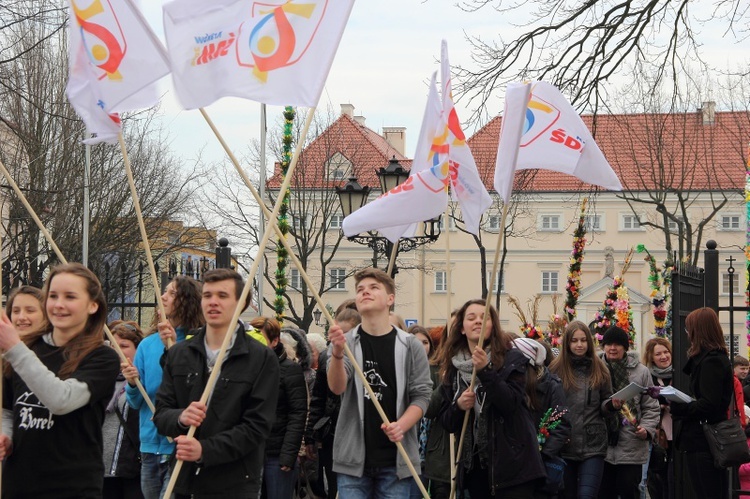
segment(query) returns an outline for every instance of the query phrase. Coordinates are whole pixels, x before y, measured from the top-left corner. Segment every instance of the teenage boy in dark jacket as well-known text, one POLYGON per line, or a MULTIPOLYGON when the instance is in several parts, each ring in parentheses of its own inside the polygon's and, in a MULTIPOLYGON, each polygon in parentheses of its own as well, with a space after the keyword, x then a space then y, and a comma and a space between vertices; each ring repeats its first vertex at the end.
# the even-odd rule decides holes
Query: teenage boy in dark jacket
POLYGON ((257 497, 259 493, 265 446, 275 416, 279 376, 278 360, 271 350, 246 334, 242 323, 230 328, 231 320, 244 286, 241 275, 227 269, 217 269, 205 273, 201 305, 207 326, 194 331, 194 335, 170 349, 167 353, 162 384, 157 394, 155 423, 160 433, 174 438, 176 443, 176 458, 185 462, 174 489, 176 497, 209 498, 238 498, 257 497), (230 329, 234 330, 217 382, 206 406, 199 401, 214 365, 224 337, 230 329), (194 438, 186 435, 190 426, 199 427, 194 438))

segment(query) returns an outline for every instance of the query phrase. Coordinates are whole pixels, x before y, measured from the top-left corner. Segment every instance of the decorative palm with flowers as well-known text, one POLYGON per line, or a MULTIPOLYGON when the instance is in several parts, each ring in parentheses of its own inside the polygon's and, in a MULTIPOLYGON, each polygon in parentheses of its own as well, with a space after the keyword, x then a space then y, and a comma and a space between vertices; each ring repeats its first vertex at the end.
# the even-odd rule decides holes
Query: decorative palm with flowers
POLYGON ((667 324, 669 314, 668 313, 670 307, 669 292, 671 285, 671 276, 672 266, 669 261, 665 262, 665 267, 663 271, 657 266, 655 258, 650 253, 642 243, 636 246, 637 253, 646 253, 645 261, 647 261, 650 269, 649 280, 651 291, 649 297, 651 300, 654 322, 654 334, 658 337, 663 337, 671 339, 671 325, 667 324))
POLYGON ((625 284, 624 275, 627 271, 630 265, 633 252, 632 247, 626 257, 622 270, 622 275, 614 276, 612 284, 609 288, 602 307, 597 313, 593 322, 593 333, 597 341, 601 341, 604 333, 610 326, 616 325, 628 333, 630 345, 634 347, 635 337, 635 330, 633 326, 632 310, 630 306, 628 289, 625 284))
POLYGON ((578 299, 580 295, 581 283, 581 271, 586 241, 586 223, 585 216, 587 204, 587 198, 584 198, 581 203, 581 207, 578 222, 573 239, 573 248, 571 253, 569 270, 566 287, 566 300, 564 308, 566 317, 566 322, 572 321, 576 316, 576 307, 578 299))

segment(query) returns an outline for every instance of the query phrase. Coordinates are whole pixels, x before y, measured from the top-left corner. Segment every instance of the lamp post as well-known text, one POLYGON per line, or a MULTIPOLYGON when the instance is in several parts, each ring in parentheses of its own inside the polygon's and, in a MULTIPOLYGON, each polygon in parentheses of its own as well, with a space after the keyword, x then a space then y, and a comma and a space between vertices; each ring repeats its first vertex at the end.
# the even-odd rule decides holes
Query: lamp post
MULTIPOLYGON (((336 187, 336 192, 339 197, 343 216, 346 217, 363 206, 367 201, 371 188, 367 186, 361 186, 353 175, 343 187, 336 187)), ((411 251, 419 247, 436 241, 440 234, 440 217, 424 221, 424 235, 400 239, 396 248, 396 256, 401 252, 411 251)), ((387 192, 404 182, 409 176, 409 171, 405 169, 394 156, 386 167, 382 167, 376 172, 382 192, 387 192)), ((384 237, 378 236, 376 231, 370 231, 365 235, 359 234, 355 236, 348 237, 349 241, 368 246, 373 250, 373 267, 377 268, 378 256, 383 253, 387 260, 394 249, 394 244, 384 237)), ((398 270, 395 264, 390 277, 394 277, 398 270)))

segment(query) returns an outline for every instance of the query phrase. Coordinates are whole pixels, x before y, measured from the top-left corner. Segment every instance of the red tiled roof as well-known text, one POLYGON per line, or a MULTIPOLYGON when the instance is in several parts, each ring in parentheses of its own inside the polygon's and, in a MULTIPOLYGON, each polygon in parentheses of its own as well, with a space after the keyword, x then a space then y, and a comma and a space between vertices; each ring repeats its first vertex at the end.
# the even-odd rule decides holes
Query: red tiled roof
MULTIPOLYGON (((301 173, 293 184, 296 188, 316 189, 327 188, 345 184, 351 175, 356 176, 360 184, 376 188, 380 185, 375 173, 377 169, 388 166, 389 159, 395 157, 405 169, 410 169, 412 161, 396 150, 378 133, 358 123, 349 115, 342 115, 307 146, 300 155, 296 171, 301 173), (328 178, 327 163, 338 152, 351 162, 353 171, 346 171, 342 181, 333 181, 328 178)), ((268 182, 268 188, 273 189, 281 186, 279 165, 277 163, 274 175, 268 182)))
MULTIPOLYGON (((748 142, 750 138, 750 112, 716 112, 714 124, 702 124, 702 112, 693 113, 668 114, 588 115, 581 117, 594 135, 597 143, 627 189, 641 191, 667 184, 682 190, 743 190, 748 142)), ((297 182, 296 188, 328 189, 347 181, 327 181, 326 163, 337 151, 349 159, 360 184, 375 187, 379 185, 375 170, 386 165, 393 155, 408 169, 412 162, 394 150, 382 136, 343 114, 307 147, 301 155, 297 171, 302 173, 303 183, 297 182)), ((502 118, 495 117, 468 140, 481 176, 487 187, 491 190, 502 118)), ((514 189, 529 192, 576 192, 593 188, 571 176, 545 170, 530 170, 516 174, 514 189)), ((278 170, 269 182, 269 188, 278 188, 280 183, 278 170)))
MULTIPOLYGON (((750 133, 750 112, 716 112, 714 124, 703 124, 701 111, 697 113, 610 115, 582 116, 584 122, 594 134, 598 145, 627 189, 641 191, 668 184, 682 190, 731 189, 740 190, 744 187, 745 164, 750 133)), ((502 118, 496 117, 468 140, 482 177, 489 188, 492 184, 502 118)), ((545 170, 530 170, 527 174, 517 173, 514 188, 532 192, 560 192, 585 190, 591 187, 571 176, 545 170)))

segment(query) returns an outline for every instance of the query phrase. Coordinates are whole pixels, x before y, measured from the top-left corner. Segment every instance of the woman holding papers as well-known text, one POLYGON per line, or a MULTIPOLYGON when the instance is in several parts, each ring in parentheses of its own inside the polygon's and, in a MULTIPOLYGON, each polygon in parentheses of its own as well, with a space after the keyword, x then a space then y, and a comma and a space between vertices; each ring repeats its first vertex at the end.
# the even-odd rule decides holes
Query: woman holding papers
POLYGON ((3 434, 0 438, 0 458, 5 459, 3 478, 3 498, 101 498, 104 477, 102 424, 107 404, 112 396, 119 369, 118 355, 102 341, 107 312, 106 301, 99 281, 91 271, 79 264, 67 264, 54 267, 45 285, 45 306, 51 327, 21 336, 6 316, 0 320, 0 349, 5 351, 4 358, 11 368, 4 379, 3 402, 3 434))
MULTIPOLYGON (((652 443, 648 474, 647 486, 651 499, 665 499, 670 497, 669 491, 673 480, 670 463, 672 459, 672 419, 669 407, 669 401, 662 396, 658 398, 660 406, 660 418, 655 439, 652 443)), ((643 355, 643 363, 649 368, 655 387, 666 387, 671 386, 673 376, 671 343, 665 338, 658 337, 650 339, 646 344, 643 355)))
POLYGON ((727 487, 725 470, 714 467, 711 454, 700 422, 714 423, 727 419, 728 412, 733 392, 733 375, 731 363, 728 357, 722 329, 718 317, 712 309, 704 307, 693 311, 687 317, 685 323, 686 331, 690 346, 687 353, 689 358, 683 370, 690 378, 689 387, 695 400, 687 403, 670 402, 670 410, 674 420, 674 441, 676 450, 684 453, 691 487, 696 497, 707 498, 718 498, 725 497, 727 487))
POLYGON ((525 379, 528 360, 518 349, 512 348, 510 338, 501 329, 497 312, 490 306, 490 316, 486 322, 484 339, 480 347, 479 343, 486 303, 482 300, 470 300, 459 309, 442 352, 441 366, 443 403, 440 410, 440 418, 443 425, 449 432, 460 433, 466 412, 470 415, 461 454, 458 458, 458 490, 468 490, 472 499, 495 498, 528 498, 533 496, 537 480, 546 476, 539 449, 536 430, 527 400, 525 379), (469 388, 474 368, 477 373, 477 382, 473 391, 469 388))
POLYGON ((614 409, 609 401, 612 394, 612 389, 609 371, 604 364, 596 355, 593 338, 587 325, 579 321, 572 321, 565 329, 559 354, 550 366, 550 370, 561 378, 569 410, 568 415, 572 428, 569 441, 560 453, 566 462, 564 481, 564 494, 566 498, 594 499, 598 496, 607 448, 607 430, 604 418, 612 413, 614 409))

